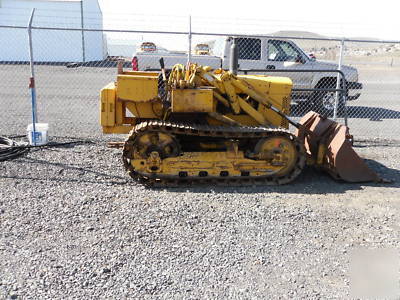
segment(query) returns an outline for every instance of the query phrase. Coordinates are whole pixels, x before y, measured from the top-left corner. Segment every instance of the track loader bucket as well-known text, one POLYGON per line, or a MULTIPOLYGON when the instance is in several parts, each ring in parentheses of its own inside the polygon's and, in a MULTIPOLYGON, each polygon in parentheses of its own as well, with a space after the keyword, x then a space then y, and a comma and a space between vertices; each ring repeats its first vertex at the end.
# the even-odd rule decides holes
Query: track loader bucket
POLYGON ((297 133, 298 137, 304 140, 304 144, 307 152, 312 162, 315 166, 328 172, 333 178, 350 182, 367 182, 371 181, 378 182, 382 182, 382 179, 372 170, 364 162, 357 154, 352 147, 351 138, 348 127, 326 118, 314 112, 310 111, 300 121, 301 126, 297 133))

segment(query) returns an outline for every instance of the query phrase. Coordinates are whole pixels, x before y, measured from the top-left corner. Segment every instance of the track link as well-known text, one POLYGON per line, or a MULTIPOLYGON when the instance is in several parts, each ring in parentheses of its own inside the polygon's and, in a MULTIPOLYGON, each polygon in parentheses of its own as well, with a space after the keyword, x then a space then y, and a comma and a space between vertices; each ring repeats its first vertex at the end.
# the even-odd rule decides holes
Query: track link
POLYGON ((124 144, 122 158, 125 169, 132 178, 139 182, 148 186, 157 187, 171 187, 188 186, 201 184, 229 186, 275 185, 279 185, 286 184, 294 180, 301 172, 305 166, 306 158, 304 147, 297 137, 287 130, 261 127, 235 126, 218 126, 176 123, 167 122, 159 120, 152 120, 137 124, 130 132, 124 144), (273 175, 233 177, 234 176, 220 177, 215 177, 211 176, 207 177, 181 177, 154 173, 150 174, 137 172, 130 163, 133 147, 134 140, 137 135, 144 132, 161 132, 178 136, 182 136, 217 137, 229 139, 259 139, 285 135, 293 142, 298 153, 296 164, 288 174, 280 176, 273 175))

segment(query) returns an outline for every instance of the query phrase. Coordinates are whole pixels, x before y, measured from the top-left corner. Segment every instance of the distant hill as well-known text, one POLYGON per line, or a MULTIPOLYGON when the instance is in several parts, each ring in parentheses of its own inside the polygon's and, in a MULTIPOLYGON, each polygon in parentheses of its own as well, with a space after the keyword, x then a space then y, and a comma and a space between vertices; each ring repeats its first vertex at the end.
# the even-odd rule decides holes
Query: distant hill
MULTIPOLYGON (((299 45, 303 49, 306 51, 313 52, 319 49, 324 48, 329 49, 333 49, 338 46, 339 46, 339 42, 334 41, 316 40, 308 40, 294 39, 295 43, 299 45)), ((288 30, 284 31, 279 31, 271 33, 268 35, 277 36, 286 36, 296 38, 304 38, 323 39, 327 39, 328 37, 315 33, 306 31, 291 31, 288 30)))
MULTIPOLYGON (((309 51, 314 51, 321 48, 332 49, 339 47, 340 42, 336 41, 332 41, 316 40, 317 41, 309 40, 297 40, 296 38, 295 42, 301 47, 309 51)), ((372 42, 380 39, 369 37, 348 37, 348 39, 368 41, 371 41, 371 43, 367 42, 346 42, 346 48, 365 49, 371 49, 387 47, 389 44, 379 44, 372 42)), ((286 36, 298 38, 310 38, 321 39, 334 38, 341 39, 341 37, 330 37, 311 32, 305 31, 279 31, 271 33, 268 35, 279 36, 286 36)))
MULTIPOLYGON (((341 39, 341 37, 330 37, 318 34, 313 32, 303 31, 294 31, 296 30, 291 31, 287 30, 288 31, 279 31, 271 33, 270 35, 281 36, 288 36, 302 38, 312 38, 323 39, 332 38, 341 39)), ((370 41, 374 41, 379 40, 378 38, 370 37, 347 37, 348 39, 359 40, 370 41)))
POLYGON ((304 31, 276 31, 278 32, 271 33, 271 35, 278 36, 286 36, 304 38, 327 38, 326 36, 320 35, 312 32, 304 31))

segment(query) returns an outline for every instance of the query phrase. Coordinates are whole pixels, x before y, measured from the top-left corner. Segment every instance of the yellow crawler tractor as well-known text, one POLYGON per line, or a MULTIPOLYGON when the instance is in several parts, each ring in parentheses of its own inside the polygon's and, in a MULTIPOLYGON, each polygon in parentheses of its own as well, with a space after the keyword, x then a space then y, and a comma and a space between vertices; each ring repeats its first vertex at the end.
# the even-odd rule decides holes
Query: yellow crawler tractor
POLYGON ((161 60, 162 72, 148 72, 126 71, 119 64, 117 80, 104 87, 101 92, 101 123, 104 133, 129 133, 123 147, 123 164, 129 175, 139 182, 154 186, 170 186, 189 185, 198 183, 230 185, 276 185, 289 183, 299 175, 307 163, 325 169, 336 178, 348 181, 380 181, 379 177, 365 165, 352 148, 347 127, 326 119, 311 111, 298 123, 289 119, 292 82, 289 78, 260 75, 236 75, 230 71, 218 70, 213 71, 208 67, 192 64, 175 66, 167 79, 161 60), (288 131, 289 123, 298 128, 295 134, 288 131))

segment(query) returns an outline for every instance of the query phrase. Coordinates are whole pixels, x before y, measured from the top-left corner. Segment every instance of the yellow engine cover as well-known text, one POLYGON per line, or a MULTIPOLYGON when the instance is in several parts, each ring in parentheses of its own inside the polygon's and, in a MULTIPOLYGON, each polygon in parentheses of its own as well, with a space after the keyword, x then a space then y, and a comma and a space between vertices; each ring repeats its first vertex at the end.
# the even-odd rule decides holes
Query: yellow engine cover
POLYGON ((172 112, 182 112, 186 113, 195 112, 215 112, 216 108, 216 102, 213 97, 213 93, 212 89, 196 88, 198 89, 176 89, 172 90, 172 112))
MULTIPOLYGON (((274 106, 287 115, 290 115, 291 92, 293 84, 291 79, 286 77, 280 77, 261 75, 240 75, 239 78, 245 81, 252 86, 252 88, 265 98, 274 106)), ((264 106, 259 106, 259 112, 273 125, 279 127, 288 128, 288 124, 287 120, 283 118, 274 112, 264 106)))
POLYGON ((157 97, 158 93, 158 73, 149 73, 145 76, 142 72, 138 72, 139 74, 118 75, 117 80, 117 98, 121 100, 127 101, 138 102, 147 102, 157 97))

